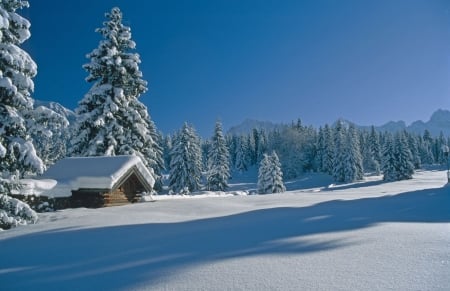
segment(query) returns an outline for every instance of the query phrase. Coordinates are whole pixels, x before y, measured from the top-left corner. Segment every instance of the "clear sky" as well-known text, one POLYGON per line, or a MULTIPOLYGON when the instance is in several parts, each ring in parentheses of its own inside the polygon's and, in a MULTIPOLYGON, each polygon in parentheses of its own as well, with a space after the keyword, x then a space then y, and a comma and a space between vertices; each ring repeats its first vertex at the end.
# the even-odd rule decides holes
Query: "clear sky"
POLYGON ((211 136, 216 119, 221 119, 226 129, 248 118, 288 123, 299 118, 306 124, 317 126, 332 122, 342 117, 363 125, 379 125, 391 120, 403 120, 408 123, 418 119, 427 120, 436 109, 450 109, 450 1, 446 0, 303 0, 196 0, 191 1, 159 0, 77 0, 67 1, 45 0, 29 0, 31 7, 18 12, 31 21, 31 37, 23 46, 38 64, 38 74, 35 80, 35 99, 56 101, 73 110, 92 85, 84 81, 87 74, 81 66, 89 61, 84 56, 97 47, 102 36, 94 31, 105 21, 104 13, 116 5, 122 9, 125 24, 131 27, 133 37, 142 61, 140 68, 149 84, 149 91, 141 97, 157 127, 165 133, 170 133, 180 128, 185 121, 193 124, 202 136, 211 136))

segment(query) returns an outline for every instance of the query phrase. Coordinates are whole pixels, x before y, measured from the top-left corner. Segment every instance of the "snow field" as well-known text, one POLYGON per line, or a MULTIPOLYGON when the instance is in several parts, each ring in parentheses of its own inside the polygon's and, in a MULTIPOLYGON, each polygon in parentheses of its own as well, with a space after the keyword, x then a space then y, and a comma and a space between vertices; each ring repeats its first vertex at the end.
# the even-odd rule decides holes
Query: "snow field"
MULTIPOLYGON (((450 283, 450 190, 445 184, 445 171, 423 171, 416 174, 413 180, 385 183, 374 177, 359 183, 317 187, 286 192, 281 194, 215 197, 211 192, 202 199, 172 199, 168 196, 157 197, 157 202, 99 209, 74 209, 42 214, 38 224, 18 228, 0 233, 0 280, 3 290, 31 289, 38 290, 231 290, 448 290, 450 283)), ((320 182, 307 184, 318 186, 320 182)))

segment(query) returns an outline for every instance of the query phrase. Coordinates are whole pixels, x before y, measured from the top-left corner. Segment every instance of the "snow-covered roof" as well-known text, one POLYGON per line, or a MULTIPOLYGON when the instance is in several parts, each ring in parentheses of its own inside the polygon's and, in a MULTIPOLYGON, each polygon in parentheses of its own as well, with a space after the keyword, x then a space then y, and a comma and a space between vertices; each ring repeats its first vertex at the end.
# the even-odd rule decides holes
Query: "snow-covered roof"
POLYGON ((137 156, 127 155, 121 156, 78 157, 71 157, 62 159, 49 168, 41 177, 43 179, 49 179, 56 180, 57 184, 53 189, 45 191, 48 195, 53 197, 70 196, 72 190, 87 189, 112 189, 119 181, 126 174, 134 167, 137 172, 145 181, 148 186, 153 187, 155 181, 150 170, 146 168, 141 159, 137 156))

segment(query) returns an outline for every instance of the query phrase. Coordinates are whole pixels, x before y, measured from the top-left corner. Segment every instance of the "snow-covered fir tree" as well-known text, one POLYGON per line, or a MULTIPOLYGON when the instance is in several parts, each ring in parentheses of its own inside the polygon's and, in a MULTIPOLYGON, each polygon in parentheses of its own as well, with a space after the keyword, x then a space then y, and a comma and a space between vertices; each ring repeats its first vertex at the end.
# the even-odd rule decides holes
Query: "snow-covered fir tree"
POLYGON ((344 178, 343 182, 353 182, 362 179, 364 172, 362 163, 362 159, 358 136, 357 131, 354 125, 350 125, 346 135, 344 146, 343 154, 344 160, 344 178))
POLYGON ((45 106, 41 105, 36 108, 27 115, 27 124, 29 124, 30 132, 38 155, 43 161, 46 166, 49 166, 53 164, 58 160, 65 157, 67 152, 67 144, 70 135, 69 126, 69 122, 67 118, 61 114, 58 113, 45 106))
POLYGON ((333 139, 334 145, 333 168, 333 173, 332 173, 334 180, 338 182, 342 182, 346 181, 345 175, 346 161, 346 156, 345 147, 347 131, 342 121, 338 120, 334 129, 333 139))
POLYGON ((325 155, 325 150, 326 144, 324 132, 323 128, 320 125, 318 132, 318 136, 316 146, 316 160, 315 162, 317 166, 317 170, 320 172, 326 172, 324 165, 325 165, 324 161, 325 155))
POLYGON ((408 146, 408 142, 405 136, 404 132, 399 132, 393 137, 389 133, 386 138, 383 153, 383 179, 386 181, 396 181, 400 180, 411 179, 414 172, 414 166, 412 160, 412 156, 410 150, 408 146))
POLYGON ((415 169, 420 169, 421 167, 421 160, 419 148, 418 143, 418 137, 412 134, 407 134, 408 145, 412 155, 412 161, 415 169))
POLYGON ((435 150, 437 158, 436 159, 437 163, 444 165, 447 163, 447 158, 444 154, 443 150, 442 149, 443 147, 448 146, 447 143, 447 139, 444 135, 442 131, 441 131, 439 136, 435 141, 435 150))
POLYGON ((202 155, 199 138, 195 132, 194 128, 185 123, 179 133, 174 138, 172 144, 170 169, 169 186, 173 193, 188 194, 193 191, 200 189, 201 184, 200 182, 202 174, 202 155))
POLYGON ((243 136, 240 136, 237 140, 236 150, 235 161, 235 168, 240 172, 242 172, 247 171, 249 162, 248 163, 247 152, 247 144, 243 136))
POLYGON ((38 157, 32 140, 30 136, 30 125, 26 119, 28 115, 32 115, 34 100, 30 97, 35 87, 32 79, 37 73, 37 66, 28 53, 18 47, 30 37, 30 22, 18 14, 16 10, 28 7, 28 2, 19 0, 1 0, 0 5, 0 172, 4 178, 17 174, 21 177, 28 174, 42 173, 45 168, 43 161, 38 157))
POLYGON ((418 149, 420 158, 422 165, 430 165, 434 163, 434 159, 432 151, 430 142, 422 137, 423 136, 419 136, 417 137, 418 143, 418 149))
POLYGON ((239 138, 235 135, 226 135, 225 137, 227 146, 229 151, 230 159, 230 168, 234 168, 235 166, 236 156, 237 138, 239 138))
POLYGON ((280 162, 278 156, 274 150, 271 155, 264 154, 264 158, 261 160, 259 169, 258 180, 258 193, 263 194, 278 193, 286 191, 285 186, 283 182, 283 175, 280 162))
POLYGON ((228 187, 228 180, 230 177, 230 172, 229 161, 230 163, 229 153, 223 133, 222 126, 221 122, 216 122, 214 134, 211 141, 210 148, 208 153, 207 174, 207 189, 214 191, 225 191, 228 187))
POLYGON ((325 145, 322 160, 322 171, 331 175, 333 171, 334 163, 333 165, 334 151, 334 143, 332 135, 332 131, 328 124, 325 124, 323 132, 325 145))
POLYGON ((395 147, 394 152, 396 163, 396 172, 397 180, 411 179, 414 172, 414 166, 412 160, 412 155, 408 145, 408 142, 406 138, 405 133, 403 131, 396 133, 395 140, 395 144, 394 142, 395 147))
POLYGON ((139 54, 133 52, 136 45, 131 36, 131 28, 122 24, 122 12, 116 7, 106 14, 107 21, 103 22, 103 27, 97 29, 103 38, 97 48, 87 55, 91 62, 83 66, 89 74, 86 80, 94 83, 89 91, 79 103, 76 113, 78 117, 71 149, 71 155, 78 156, 88 156, 134 154, 140 156, 145 164, 154 170, 157 182, 163 165, 162 150, 158 143, 158 137, 155 125, 151 120, 146 107, 138 99, 147 89, 147 82, 142 79, 142 73, 139 68, 140 60, 139 54))
POLYGON ((165 164, 163 155, 163 151, 162 142, 163 142, 162 133, 157 131, 156 124, 149 118, 149 133, 152 140, 151 146, 152 146, 151 150, 147 149, 145 150, 148 155, 148 165, 152 168, 155 175, 155 179, 154 190, 159 193, 162 190, 163 186, 162 176, 162 172, 165 168, 165 164))
POLYGON ((383 176, 383 180, 388 181, 396 181, 397 179, 396 162, 395 153, 394 140, 391 134, 386 134, 384 144, 382 155, 382 164, 383 176))
POLYGON ((374 130, 376 129, 372 125, 370 133, 362 133, 362 137, 363 142, 361 146, 362 146, 363 165, 365 171, 375 173, 373 174, 379 175, 381 172, 381 151, 379 137, 378 133, 374 130))
POLYGON ((0 193, 0 231, 3 229, 8 229, 16 227, 20 225, 33 224, 38 221, 38 216, 36 212, 26 203, 19 200, 11 197, 7 195, 0 193))

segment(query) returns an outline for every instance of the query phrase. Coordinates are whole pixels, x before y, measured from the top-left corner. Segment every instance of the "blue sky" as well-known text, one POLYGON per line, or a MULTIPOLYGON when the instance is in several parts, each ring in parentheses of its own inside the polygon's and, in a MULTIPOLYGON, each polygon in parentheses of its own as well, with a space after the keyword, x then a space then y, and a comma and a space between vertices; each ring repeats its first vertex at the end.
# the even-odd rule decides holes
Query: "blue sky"
POLYGON ((342 117, 364 125, 379 125, 390 120, 403 120, 408 123, 418 119, 428 120, 432 112, 439 108, 450 109, 450 0, 384 0, 372 1, 358 0, 276 1, 254 0, 143 1, 133 0, 79 0, 75 1, 29 0, 31 7, 18 12, 31 21, 31 37, 23 46, 38 64, 38 74, 35 80, 35 99, 56 101, 73 110, 92 85, 84 81, 87 74, 81 66, 89 61, 84 56, 97 47, 101 37, 95 30, 105 19, 104 14, 116 5, 122 9, 125 24, 130 26, 142 61, 141 68, 150 90, 139 99, 149 108, 150 115, 159 129, 167 134, 179 129, 185 121, 193 124, 201 135, 208 136, 212 133, 215 120, 221 119, 226 129, 248 118, 287 123, 300 117, 305 124, 324 125, 342 117))

